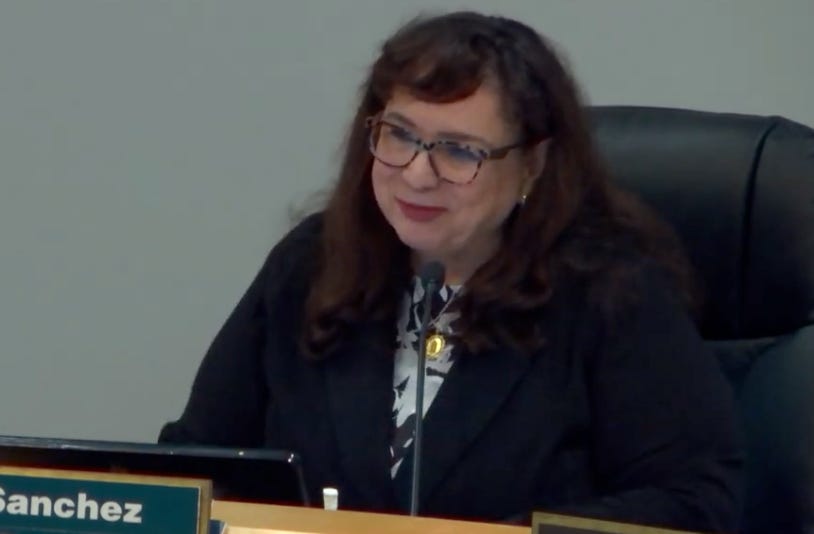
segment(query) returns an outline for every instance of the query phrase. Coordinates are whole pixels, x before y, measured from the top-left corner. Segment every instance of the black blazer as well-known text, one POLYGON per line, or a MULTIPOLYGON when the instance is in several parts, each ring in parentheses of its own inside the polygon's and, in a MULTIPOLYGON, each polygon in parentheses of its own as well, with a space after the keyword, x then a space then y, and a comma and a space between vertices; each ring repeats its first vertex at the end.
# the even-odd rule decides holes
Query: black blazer
MULTIPOLYGON (((482 354, 461 354, 425 416, 420 514, 494 520, 527 516, 533 510, 547 510, 706 531, 733 531, 739 514, 741 452, 736 442, 729 388, 679 303, 672 297, 665 279, 642 260, 641 277, 629 289, 640 295, 612 313, 593 302, 591 285, 575 281, 561 283, 539 316, 548 343, 531 357, 504 346, 482 354)), ((342 508, 383 511, 408 510, 411 457, 406 458, 395 480, 389 474, 395 325, 370 322, 360 325, 331 357, 316 363, 303 358, 296 343, 322 218, 314 216, 301 223, 272 250, 265 264, 213 342, 199 370, 183 417, 162 429, 160 441, 232 446, 287 448, 302 454, 308 490, 317 498, 325 485, 338 487, 342 508)))

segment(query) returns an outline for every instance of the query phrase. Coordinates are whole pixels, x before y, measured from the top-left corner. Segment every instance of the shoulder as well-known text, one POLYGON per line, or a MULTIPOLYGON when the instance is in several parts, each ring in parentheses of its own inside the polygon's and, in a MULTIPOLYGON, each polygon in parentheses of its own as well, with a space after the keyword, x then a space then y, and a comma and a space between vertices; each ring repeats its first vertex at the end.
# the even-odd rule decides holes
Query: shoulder
POLYGON ((667 269, 654 259, 641 255, 617 260, 606 272, 598 273, 586 287, 584 304, 588 320, 581 324, 581 335, 592 336, 600 347, 593 355, 609 362, 632 359, 646 365, 658 367, 664 364, 663 359, 675 358, 680 362, 703 352, 700 336, 689 307, 667 269))
POLYGON ((261 269, 260 278, 266 294, 280 290, 285 287, 298 288, 307 284, 319 261, 323 219, 322 213, 316 213, 306 217, 300 221, 292 228, 271 248, 261 269))
POLYGON ((318 212, 305 217, 295 224, 273 248, 270 255, 309 249, 318 244, 322 233, 323 223, 324 218, 322 212, 318 212))
POLYGON ((604 268, 592 274, 586 281, 586 296, 589 304, 611 313, 626 314, 642 306, 646 301, 655 297, 680 307, 684 306, 681 289, 668 268, 653 257, 638 252, 616 258, 606 264, 604 268))
POLYGON ((657 259, 633 247, 621 247, 587 268, 564 269, 555 283, 553 302, 559 302, 558 310, 568 310, 566 315, 573 321, 574 335, 602 343, 607 343, 652 332, 671 330, 679 330, 690 336, 696 328, 693 320, 692 311, 679 283, 670 269, 657 259))
POLYGON ((684 369, 695 368, 705 372, 715 363, 704 344, 689 308, 668 271, 657 261, 643 254, 632 254, 607 263, 604 269, 574 276, 569 284, 563 284, 562 305, 566 322, 562 331, 576 357, 586 366, 590 376, 611 380, 603 374, 612 370, 625 373, 617 378, 622 381, 635 380, 644 373, 664 373, 658 380, 667 379, 666 375, 684 376, 684 369))
POLYGON ((667 240, 654 244, 651 239, 643 235, 634 228, 625 228, 618 225, 593 221, 573 229, 565 234, 555 253, 555 286, 560 285, 571 289, 570 294, 576 287, 588 305, 613 315, 626 314, 645 303, 646 297, 656 295, 689 312, 697 296, 694 290, 691 269, 678 243, 667 240))

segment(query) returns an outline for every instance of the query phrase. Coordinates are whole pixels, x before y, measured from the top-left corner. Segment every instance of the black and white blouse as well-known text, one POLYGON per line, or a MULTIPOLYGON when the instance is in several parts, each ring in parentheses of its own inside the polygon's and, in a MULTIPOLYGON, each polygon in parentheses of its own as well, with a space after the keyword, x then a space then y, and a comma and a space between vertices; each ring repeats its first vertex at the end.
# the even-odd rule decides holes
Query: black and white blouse
MULTIPOLYGON (((406 293, 401 305, 397 330, 397 345, 393 378, 394 398, 392 413, 394 431, 391 446, 391 476, 395 476, 412 443, 415 425, 415 408, 419 334, 421 318, 423 311, 424 289, 418 276, 412 278, 410 287, 406 293)), ((451 325, 460 314, 447 310, 451 300, 462 286, 443 285, 431 298, 430 325, 429 331, 443 333, 446 339, 446 343, 442 351, 434 358, 427 358, 424 388, 424 406, 425 414, 430 407, 454 362, 455 356, 451 339, 452 329, 451 325)))

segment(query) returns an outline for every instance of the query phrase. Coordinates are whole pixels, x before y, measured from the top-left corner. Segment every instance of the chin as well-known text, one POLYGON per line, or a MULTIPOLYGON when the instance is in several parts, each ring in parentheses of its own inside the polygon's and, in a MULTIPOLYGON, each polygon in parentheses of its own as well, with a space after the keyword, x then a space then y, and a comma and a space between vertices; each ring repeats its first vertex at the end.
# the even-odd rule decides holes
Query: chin
POLYGON ((442 244, 438 237, 438 232, 429 227, 416 227, 415 223, 407 221, 394 226, 396 232, 401 242, 412 250, 422 254, 433 255, 434 252, 442 249, 442 244))

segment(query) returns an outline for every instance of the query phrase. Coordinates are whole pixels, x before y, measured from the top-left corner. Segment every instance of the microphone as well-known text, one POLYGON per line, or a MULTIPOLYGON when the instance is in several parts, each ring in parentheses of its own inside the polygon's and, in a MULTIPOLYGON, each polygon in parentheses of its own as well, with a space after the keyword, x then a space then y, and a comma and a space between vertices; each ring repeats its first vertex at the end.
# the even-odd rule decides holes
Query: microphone
POLYGON ((413 454, 412 477, 410 505, 410 516, 417 516, 418 510, 422 449, 424 405, 424 385, 426 370, 426 343, 429 326, 432 298, 434 294, 443 283, 445 275, 444 265, 436 261, 425 264, 421 269, 419 275, 424 292, 423 303, 423 309, 419 334, 417 373, 415 405, 415 425, 413 441, 413 454))

